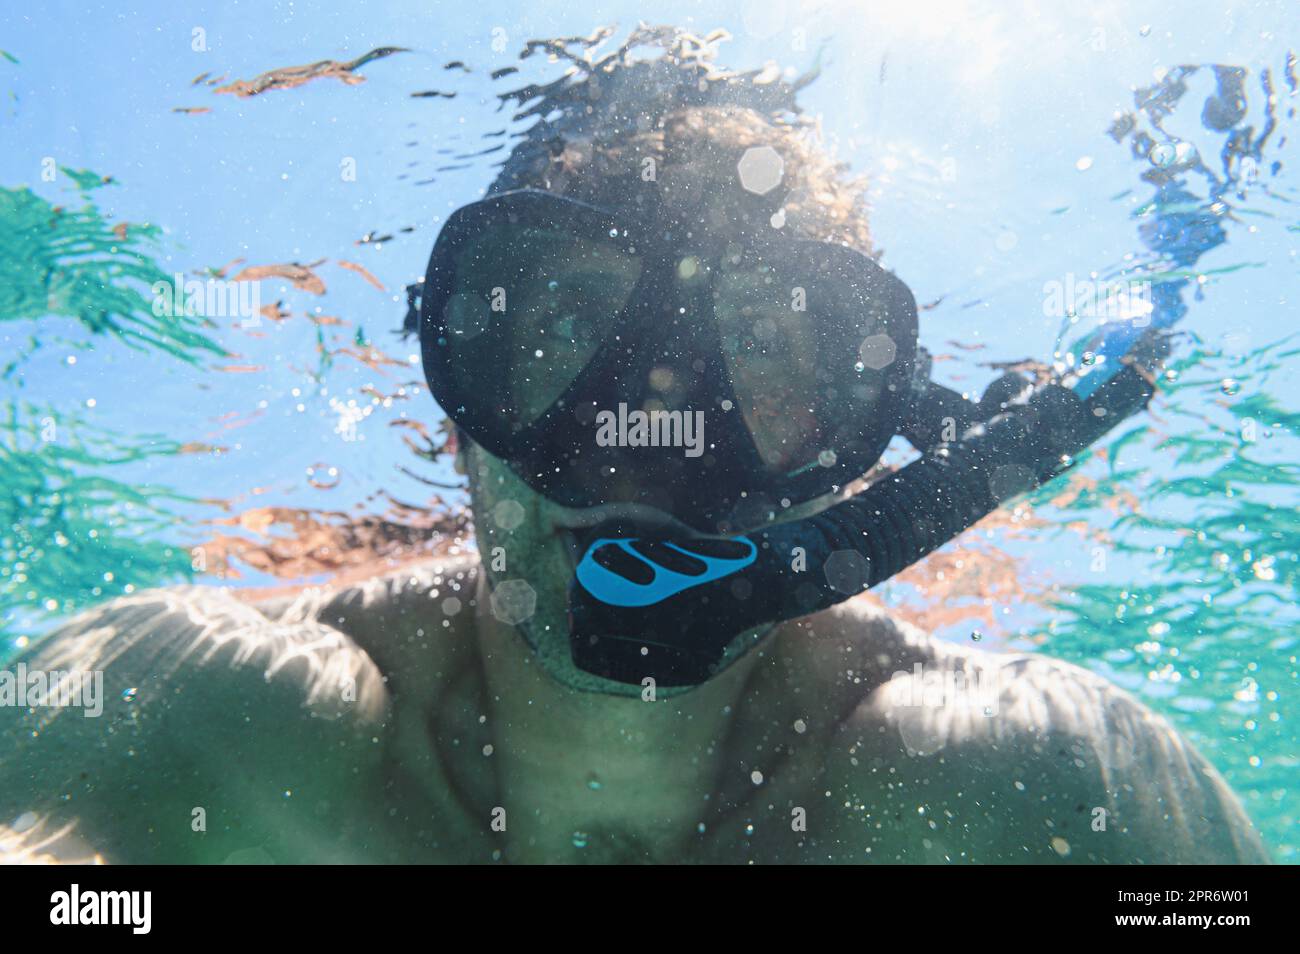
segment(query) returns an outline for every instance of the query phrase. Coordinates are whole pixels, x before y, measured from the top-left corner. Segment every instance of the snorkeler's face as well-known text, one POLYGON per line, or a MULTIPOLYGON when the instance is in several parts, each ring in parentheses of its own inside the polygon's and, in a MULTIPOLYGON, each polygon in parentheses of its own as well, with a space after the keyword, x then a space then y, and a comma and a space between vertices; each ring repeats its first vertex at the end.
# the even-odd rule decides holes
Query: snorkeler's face
MULTIPOLYGON (((724 598, 709 605, 725 619, 690 614, 700 632, 678 624, 671 610, 647 609, 654 619, 596 619, 615 607, 657 607, 668 587, 680 593, 724 579, 756 559, 756 545, 737 536, 779 523, 863 475, 894 435, 911 380, 916 336, 916 305, 905 285, 866 256, 842 245, 785 234, 770 223, 680 209, 646 218, 587 205, 543 192, 525 190, 491 197, 458 210, 439 233, 421 291, 421 348, 429 388, 464 437, 480 553, 493 597, 485 610, 520 631, 550 673, 573 688, 628 694, 637 692, 647 668, 660 687, 690 687, 716 674, 757 643, 776 617, 756 598, 747 613, 732 614, 724 598)), ((752 590, 744 582, 727 590, 729 600, 747 601, 752 590)))

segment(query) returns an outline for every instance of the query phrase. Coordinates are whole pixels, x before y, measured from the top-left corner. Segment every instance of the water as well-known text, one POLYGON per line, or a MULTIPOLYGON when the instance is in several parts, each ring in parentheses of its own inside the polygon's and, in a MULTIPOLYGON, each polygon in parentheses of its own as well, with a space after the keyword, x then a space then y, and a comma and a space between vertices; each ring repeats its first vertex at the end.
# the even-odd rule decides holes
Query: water
MULTIPOLYGON (((591 33, 591 17, 558 8, 435 9, 415 2, 349 10, 311 4, 219 3, 182 13, 161 2, 92 13, 57 2, 6 20, 0 41, 0 335, 4 335, 0 597, 6 645, 17 649, 61 616, 113 596, 182 579, 255 587, 362 572, 379 561, 471 547, 440 421, 425 390, 414 343, 396 334, 442 218, 484 190, 508 150, 496 148, 530 124, 498 95, 560 73, 545 57, 515 58, 527 38, 591 33), (330 58, 352 69, 252 95, 218 91, 276 68, 330 58), (156 314, 154 287, 179 275, 205 303, 196 315, 156 314), (262 276, 259 302, 222 295, 245 268, 262 276)), ((1157 4, 1127 4, 1123 12, 1052 11, 1027 19, 999 4, 762 4, 745 11, 616 2, 605 19, 630 24, 641 18, 733 33, 722 62, 824 70, 799 97, 841 159, 869 178, 874 244, 925 306, 921 335, 943 383, 978 391, 999 366, 1034 358, 1092 370, 1115 358, 1089 338, 1098 320, 1044 312, 1054 283, 1153 281, 1155 310, 1185 333, 1153 414, 1129 423, 1070 475, 986 523, 874 595, 950 638, 1049 653, 1095 669, 1174 721, 1230 780, 1279 861, 1297 859, 1296 452, 1296 234, 1294 15, 1286 3, 1185 4, 1173 18, 1157 4)))

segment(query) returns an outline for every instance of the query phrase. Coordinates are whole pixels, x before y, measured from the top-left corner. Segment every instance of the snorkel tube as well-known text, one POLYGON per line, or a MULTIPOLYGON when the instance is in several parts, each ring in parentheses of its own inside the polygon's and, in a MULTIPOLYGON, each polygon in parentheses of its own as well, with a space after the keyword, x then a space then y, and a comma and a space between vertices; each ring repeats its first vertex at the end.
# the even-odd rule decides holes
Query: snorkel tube
MULTIPOLYGON (((571 649, 576 666, 620 682, 639 683, 648 676, 663 686, 699 684, 712 674, 731 640, 749 629, 822 611, 885 581, 957 536, 1011 497, 1040 486, 1073 465, 1075 457, 1126 418, 1146 407, 1155 389, 1150 369, 1165 352, 1166 336, 1155 327, 1135 337, 1128 322, 1103 329, 1126 339, 1124 352, 1078 378, 1075 390, 1056 382, 1014 391, 1005 384, 993 397, 992 415, 965 428, 957 440, 936 443, 910 464, 813 517, 773 525, 758 532, 735 537, 599 537, 588 544, 569 587, 571 649)), ((1108 337, 1097 346, 1118 350, 1108 337)))

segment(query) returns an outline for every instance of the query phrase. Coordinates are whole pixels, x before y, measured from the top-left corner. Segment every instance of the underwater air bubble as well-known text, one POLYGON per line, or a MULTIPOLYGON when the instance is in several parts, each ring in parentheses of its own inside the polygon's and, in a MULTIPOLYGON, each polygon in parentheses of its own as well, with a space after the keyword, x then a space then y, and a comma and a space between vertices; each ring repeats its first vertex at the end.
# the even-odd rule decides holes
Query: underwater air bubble
POLYGON ((1176 154, 1174 146, 1170 143, 1158 143, 1148 152, 1148 157, 1152 164, 1160 168, 1166 168, 1172 164, 1175 160, 1176 154))

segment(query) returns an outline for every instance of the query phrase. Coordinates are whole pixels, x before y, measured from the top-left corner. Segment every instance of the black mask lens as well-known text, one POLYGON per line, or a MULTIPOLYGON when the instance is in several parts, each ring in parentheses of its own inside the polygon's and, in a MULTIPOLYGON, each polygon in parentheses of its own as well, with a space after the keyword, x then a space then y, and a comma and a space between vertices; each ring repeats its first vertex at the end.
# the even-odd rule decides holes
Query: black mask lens
POLYGON ((481 402, 474 412, 500 415, 513 425, 528 425, 544 414, 589 363, 639 280, 641 261, 613 244, 579 237, 555 229, 504 222, 493 225, 466 239, 454 255, 454 277, 443 310, 452 379, 464 399, 481 402))

